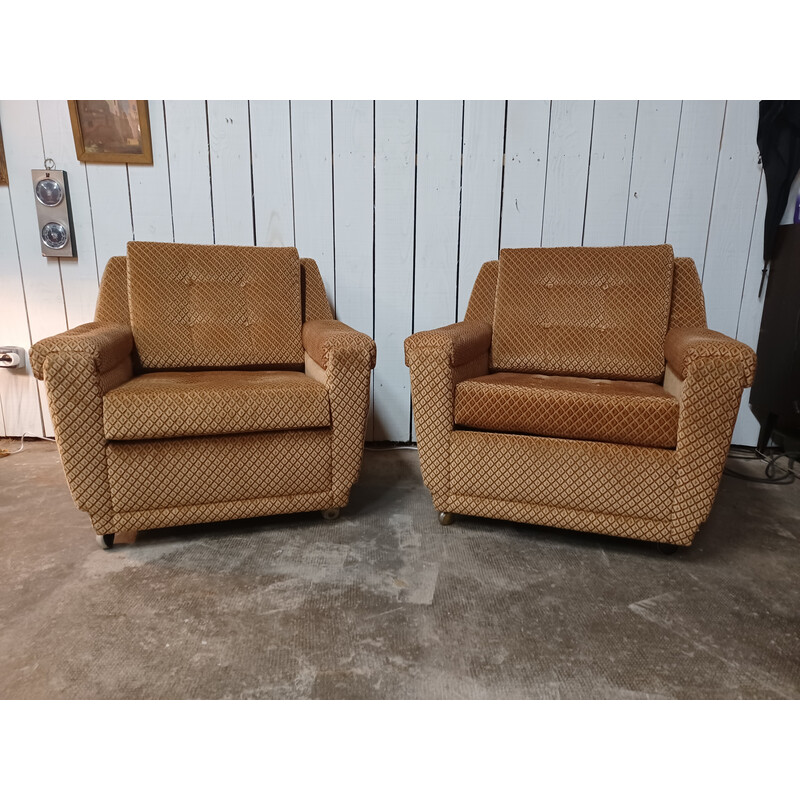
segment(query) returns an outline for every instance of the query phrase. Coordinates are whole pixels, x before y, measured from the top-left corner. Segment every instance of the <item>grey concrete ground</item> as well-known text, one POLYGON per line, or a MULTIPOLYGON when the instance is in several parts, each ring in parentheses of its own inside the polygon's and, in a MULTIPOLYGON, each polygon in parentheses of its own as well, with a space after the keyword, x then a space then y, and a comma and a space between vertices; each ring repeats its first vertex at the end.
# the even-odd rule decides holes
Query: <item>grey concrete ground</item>
MULTIPOLYGON (((439 527, 413 451, 369 452, 350 505, 336 523, 305 514, 142 532, 106 552, 97 548, 88 518, 72 505, 54 444, 35 441, 20 454, 0 460, 0 698, 799 698, 800 682, 800 484, 768 487, 725 478, 712 515, 691 549, 666 557, 644 543, 474 518, 459 518, 450 528, 439 527)), ((758 469, 737 460, 736 469, 758 469)))

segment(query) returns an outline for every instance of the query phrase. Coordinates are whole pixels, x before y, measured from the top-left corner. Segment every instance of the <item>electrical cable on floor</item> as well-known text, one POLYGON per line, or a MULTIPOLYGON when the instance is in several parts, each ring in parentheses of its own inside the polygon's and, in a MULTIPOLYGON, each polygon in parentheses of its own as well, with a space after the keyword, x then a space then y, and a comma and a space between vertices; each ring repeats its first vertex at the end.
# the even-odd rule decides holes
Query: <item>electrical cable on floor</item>
MULTIPOLYGON (((750 482, 778 485, 787 485, 793 483, 796 478, 800 478, 800 474, 793 469, 794 464, 800 457, 800 452, 780 452, 769 455, 755 449, 751 451, 745 450, 749 455, 730 453, 729 457, 740 460, 757 460, 765 462, 765 477, 752 476, 741 473, 728 467, 724 467, 723 474, 742 480, 750 482), (788 458, 788 464, 785 468, 777 463, 780 458, 788 458)), ((745 448, 736 448, 742 450, 745 448)))
MULTIPOLYGON (((26 437, 30 439, 37 439, 46 441, 55 442, 54 438, 43 436, 39 436, 25 431, 20 438, 20 445, 18 449, 9 451, 2 448, 0 448, 0 458, 16 454, 24 450, 24 441, 26 437)), ((16 438, 14 437, 6 437, 9 438, 16 438)))

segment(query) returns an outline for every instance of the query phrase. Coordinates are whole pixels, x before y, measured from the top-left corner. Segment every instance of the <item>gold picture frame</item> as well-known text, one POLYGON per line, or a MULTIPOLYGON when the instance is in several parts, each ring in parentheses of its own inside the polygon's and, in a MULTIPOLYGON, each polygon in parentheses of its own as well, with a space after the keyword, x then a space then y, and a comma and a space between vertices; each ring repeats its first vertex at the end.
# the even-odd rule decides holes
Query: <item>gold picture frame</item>
POLYGON ((0 130, 0 186, 7 186, 9 183, 8 172, 5 157, 2 134, 2 130, 0 130))
POLYGON ((145 100, 128 101, 112 100, 68 100, 77 157, 79 161, 91 163, 102 163, 153 164, 148 104, 145 100))

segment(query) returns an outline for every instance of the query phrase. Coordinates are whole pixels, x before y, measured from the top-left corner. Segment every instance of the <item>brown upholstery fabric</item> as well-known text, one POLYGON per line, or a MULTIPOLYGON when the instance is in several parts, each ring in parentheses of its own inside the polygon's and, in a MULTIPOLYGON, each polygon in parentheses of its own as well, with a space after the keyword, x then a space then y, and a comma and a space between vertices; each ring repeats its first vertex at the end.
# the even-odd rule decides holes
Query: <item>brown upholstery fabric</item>
POLYGON ((715 331, 711 331, 704 327, 697 328, 672 328, 667 335, 664 347, 667 361, 680 378, 685 378, 694 363, 710 360, 721 360, 734 362, 739 368, 743 387, 751 385, 755 374, 756 358, 752 349, 743 343, 715 331))
MULTIPOLYGON (((314 320, 305 323, 302 330, 303 340, 307 355, 319 367, 323 369, 330 402, 332 434, 332 449, 336 456, 333 467, 333 496, 335 505, 340 506, 347 504, 350 489, 359 476, 369 404, 370 371, 374 367, 376 355, 375 343, 371 338, 335 320, 314 320)), ((313 378, 319 376, 320 370, 314 370, 313 378)))
POLYGON ((55 353, 72 353, 84 355, 93 362, 94 369, 98 372, 106 372, 130 355, 133 343, 130 328, 118 324, 93 322, 81 325, 57 335, 40 340, 32 348, 30 354, 31 364, 36 379, 43 379, 44 364, 48 356, 55 353))
POLYGON ((671 512, 671 499, 675 478, 675 455, 673 451, 653 448, 640 448, 593 442, 579 442, 541 437, 456 430, 452 435, 452 473, 451 490, 453 494, 527 503, 566 509, 575 507, 590 512, 669 521, 671 512))
POLYGON ((405 347, 407 360, 409 351, 416 350, 434 350, 445 354, 451 366, 459 366, 471 362, 489 349, 492 339, 492 328, 488 323, 477 321, 465 321, 434 330, 415 333, 406 340, 405 347))
POLYGON ((411 387, 421 469, 424 481, 432 494, 435 508, 445 510, 450 484, 450 439, 454 424, 455 385, 464 380, 488 373, 489 339, 485 337, 486 324, 472 321, 452 325, 435 332, 419 332, 405 339, 405 360, 410 369, 411 387), (455 367, 453 362, 456 351, 469 353, 474 358, 455 367), (456 342, 472 342, 465 351, 456 347, 456 342))
POLYGON ((457 425, 480 430, 513 433, 527 433, 541 436, 674 449, 677 438, 679 403, 658 384, 518 373, 495 373, 459 383, 456 388, 455 421, 457 425))
POLYGON ((108 465, 114 512, 124 512, 208 504, 297 494, 304 495, 331 490, 331 430, 312 431, 295 431, 134 442, 113 442, 108 445, 108 465))
POLYGON ((406 362, 409 366, 422 474, 438 510, 688 545, 709 513, 718 486, 744 386, 753 378, 754 355, 747 346, 706 330, 701 284, 691 259, 675 259, 673 270, 670 247, 634 248, 604 248, 605 254, 587 253, 585 247, 543 251, 524 251, 517 282, 503 280, 508 251, 502 251, 499 267, 488 261, 479 273, 466 315, 472 323, 486 319, 492 308, 492 375, 489 371, 489 348, 473 361, 454 369, 452 335, 445 329, 406 339, 406 362), (669 360, 663 387, 651 386, 618 394, 621 382, 598 383, 585 377, 637 372, 654 382, 664 373, 664 353, 669 360), (615 250, 612 267, 619 268, 620 291, 609 294, 591 278, 615 250), (616 316, 629 311, 627 340, 605 335, 602 318, 616 302, 616 316), (600 429, 605 437, 639 444, 591 441, 600 429), (536 369, 534 355, 548 362, 550 369, 536 369), (497 427, 522 428, 519 433, 496 432, 497 427), (522 373, 567 373, 564 378, 522 373), (454 430, 454 423, 482 430, 454 430))
POLYGON ((375 347, 373 340, 333 320, 317 266, 312 259, 299 260, 294 248, 225 248, 139 243, 130 244, 133 259, 144 270, 130 269, 130 259, 111 258, 102 277, 95 322, 37 343, 30 354, 38 376, 45 380, 58 445, 75 505, 90 513, 96 533, 109 534, 135 527, 159 527, 344 506, 360 469, 375 347), (150 372, 132 377, 142 370, 137 348, 144 341, 157 355, 144 366, 165 369, 174 357, 181 369, 207 365, 206 360, 221 368, 247 356, 246 371, 150 372), (313 320, 315 351, 325 367, 314 365, 314 375, 299 372, 304 359, 301 319, 313 320), (296 365, 297 371, 262 370, 271 359, 296 365), (254 287, 239 287, 235 277, 254 274, 254 287), (133 332, 128 302, 138 289, 143 291, 133 303, 133 332), (200 323, 188 330, 187 308, 200 323), (199 288, 179 282, 183 278, 198 278, 199 288), (217 322, 221 345, 212 341, 217 322), (149 436, 136 442, 123 437, 149 436), (143 289, 141 276, 152 278, 143 289))
POLYGON ((671 523, 674 543, 686 545, 690 543, 699 526, 707 518, 716 495, 727 455, 743 391, 741 366, 733 360, 696 361, 690 368, 682 389, 676 458, 677 465, 676 486, 671 523))
POLYGON ((270 248, 140 242, 129 242, 128 247, 128 289, 132 329, 143 369, 192 369, 251 366, 276 367, 302 364, 303 356, 300 336, 302 320, 300 264, 296 248, 270 248))
POLYGON ((307 258, 300 259, 302 283, 303 311, 303 322, 318 319, 333 319, 333 315, 330 307, 322 280, 315 260, 307 258))
POLYGON ((693 259, 689 258, 676 258, 670 315, 669 327, 706 327, 706 319, 705 306, 702 287, 693 259))
POLYGON ((465 316, 465 321, 482 321, 491 325, 494 320, 494 312, 499 261, 491 261, 483 264, 472 290, 465 316))
POLYGON ((127 259, 123 256, 110 258, 107 264, 100 283, 95 313, 95 322, 112 322, 130 326, 130 316, 127 287, 127 259))
POLYGON ((664 370, 663 343, 668 323, 674 271, 672 248, 668 245, 639 247, 551 248, 503 249, 500 254, 492 347, 492 370, 513 371, 652 381, 660 380, 664 370))
POLYGON ((341 322, 330 319, 316 319, 303 324, 302 330, 302 339, 305 350, 317 364, 324 368, 327 366, 329 354, 336 349, 340 352, 346 351, 363 355, 367 358, 372 368, 375 364, 376 350, 374 341, 368 336, 353 329, 341 322))
POLYGON ((106 394, 103 399, 105 437, 112 440, 134 440, 327 427, 331 424, 328 395, 325 387, 299 372, 281 371, 248 371, 222 370, 199 372, 165 372, 140 375, 106 394))

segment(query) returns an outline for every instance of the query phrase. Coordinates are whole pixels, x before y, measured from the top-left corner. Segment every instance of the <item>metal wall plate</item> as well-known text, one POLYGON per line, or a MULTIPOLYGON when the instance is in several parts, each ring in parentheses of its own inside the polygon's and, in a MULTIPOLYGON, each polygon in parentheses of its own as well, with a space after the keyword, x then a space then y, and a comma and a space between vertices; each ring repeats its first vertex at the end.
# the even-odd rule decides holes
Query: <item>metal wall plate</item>
POLYGON ((34 169, 32 173, 33 188, 38 221, 38 237, 43 257, 77 257, 70 202, 67 174, 64 170, 34 169))

